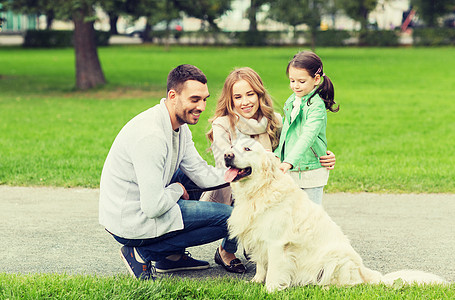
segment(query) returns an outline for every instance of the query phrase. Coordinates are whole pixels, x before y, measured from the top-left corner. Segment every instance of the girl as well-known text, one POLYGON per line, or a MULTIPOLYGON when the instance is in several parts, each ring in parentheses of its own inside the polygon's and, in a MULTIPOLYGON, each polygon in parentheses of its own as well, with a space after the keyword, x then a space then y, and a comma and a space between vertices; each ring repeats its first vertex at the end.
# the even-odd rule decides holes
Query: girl
POLYGON ((290 88, 294 92, 287 100, 284 105, 284 122, 279 144, 275 151, 282 161, 280 168, 285 174, 289 169, 291 176, 308 195, 311 200, 318 204, 322 204, 323 187, 327 184, 329 173, 328 169, 323 167, 319 158, 326 153, 327 147, 326 131, 327 119, 326 109, 336 113, 340 107, 334 108, 334 88, 332 82, 324 73, 321 59, 314 53, 309 51, 304 51, 295 55, 288 65, 286 72, 290 81, 290 88))

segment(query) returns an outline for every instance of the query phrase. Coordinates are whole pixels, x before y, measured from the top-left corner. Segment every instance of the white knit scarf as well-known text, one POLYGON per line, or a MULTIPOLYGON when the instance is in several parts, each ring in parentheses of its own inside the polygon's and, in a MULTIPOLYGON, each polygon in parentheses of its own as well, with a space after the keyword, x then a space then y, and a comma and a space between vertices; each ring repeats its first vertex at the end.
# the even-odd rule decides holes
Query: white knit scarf
POLYGON ((272 149, 270 138, 266 131, 268 122, 267 118, 261 117, 259 121, 253 118, 247 119, 242 116, 237 112, 236 113, 238 120, 236 127, 237 131, 242 134, 251 138, 255 139, 260 143, 261 143, 264 148, 270 150, 272 149))

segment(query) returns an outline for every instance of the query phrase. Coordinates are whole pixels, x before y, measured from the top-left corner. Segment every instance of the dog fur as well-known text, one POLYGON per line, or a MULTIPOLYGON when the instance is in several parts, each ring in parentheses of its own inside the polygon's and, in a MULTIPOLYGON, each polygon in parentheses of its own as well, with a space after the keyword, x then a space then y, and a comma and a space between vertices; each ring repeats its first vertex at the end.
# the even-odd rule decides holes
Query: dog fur
POLYGON ((226 166, 236 169, 247 169, 251 174, 233 181, 231 185, 235 201, 232 214, 228 221, 230 236, 236 237, 256 264, 256 273, 252 281, 264 283, 269 292, 297 285, 333 285, 342 286, 366 283, 380 283, 391 284, 400 277, 406 283, 445 283, 443 279, 435 275, 419 271, 408 270, 392 273, 384 276, 379 272, 367 268, 359 255, 352 247, 348 239, 321 206, 310 201, 305 193, 297 186, 289 175, 285 174, 278 168, 280 162, 273 153, 265 151, 259 143, 245 140, 237 143, 225 153, 226 166))

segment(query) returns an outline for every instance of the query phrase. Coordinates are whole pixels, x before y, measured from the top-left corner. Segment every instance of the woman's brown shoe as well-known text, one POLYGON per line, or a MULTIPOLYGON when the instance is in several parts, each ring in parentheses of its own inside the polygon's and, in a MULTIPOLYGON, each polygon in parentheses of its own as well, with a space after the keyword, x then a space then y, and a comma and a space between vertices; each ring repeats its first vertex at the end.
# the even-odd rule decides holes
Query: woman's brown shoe
POLYGON ((245 267, 241 262, 240 259, 236 258, 230 261, 229 265, 225 264, 221 257, 220 253, 219 252, 219 248, 217 248, 214 259, 216 263, 222 266, 226 271, 234 273, 244 273, 247 271, 245 267))

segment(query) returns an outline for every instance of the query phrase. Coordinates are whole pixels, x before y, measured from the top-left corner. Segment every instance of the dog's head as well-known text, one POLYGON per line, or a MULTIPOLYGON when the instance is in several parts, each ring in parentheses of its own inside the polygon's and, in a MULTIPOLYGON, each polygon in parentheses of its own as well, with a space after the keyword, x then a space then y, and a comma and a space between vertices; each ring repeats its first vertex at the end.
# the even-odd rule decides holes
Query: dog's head
POLYGON ((248 139, 238 139, 231 148, 224 153, 225 166, 229 168, 225 175, 225 181, 230 182, 243 181, 254 177, 261 176, 264 178, 265 174, 272 175, 277 168, 279 161, 273 153, 266 151, 262 145, 252 139, 248 138, 248 139))

